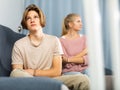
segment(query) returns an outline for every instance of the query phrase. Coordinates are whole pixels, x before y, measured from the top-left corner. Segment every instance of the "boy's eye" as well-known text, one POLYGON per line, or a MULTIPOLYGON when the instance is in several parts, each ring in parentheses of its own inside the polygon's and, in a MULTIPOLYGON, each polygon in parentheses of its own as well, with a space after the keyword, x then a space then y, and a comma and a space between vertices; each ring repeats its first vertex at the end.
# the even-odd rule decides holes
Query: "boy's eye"
POLYGON ((30 17, 27 17, 26 20, 30 20, 30 17))
POLYGON ((34 16, 33 18, 31 17, 26 17, 26 21, 39 18, 39 16, 34 16))
POLYGON ((40 18, 37 16, 33 17, 36 18, 40 18))

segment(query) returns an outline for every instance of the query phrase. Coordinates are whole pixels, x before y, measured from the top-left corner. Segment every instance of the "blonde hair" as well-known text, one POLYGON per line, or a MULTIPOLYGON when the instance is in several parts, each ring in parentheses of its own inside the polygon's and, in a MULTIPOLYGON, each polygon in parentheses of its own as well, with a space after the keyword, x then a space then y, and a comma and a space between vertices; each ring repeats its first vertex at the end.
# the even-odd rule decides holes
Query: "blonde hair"
POLYGON ((75 13, 71 13, 69 14, 65 17, 63 22, 62 25, 62 32, 61 36, 65 35, 66 34, 67 34, 69 27, 70 29, 69 24, 71 22, 73 22, 75 17, 81 17, 77 14, 75 13))
POLYGON ((46 23, 46 20, 44 15, 41 9, 36 6, 37 5, 32 4, 28 6, 25 10, 23 14, 23 15, 22 19, 21 24, 23 28, 23 29, 27 29, 27 27, 26 23, 27 19, 26 20, 28 12, 30 11, 34 11, 38 13, 40 19, 40 23, 42 27, 45 27, 46 23))

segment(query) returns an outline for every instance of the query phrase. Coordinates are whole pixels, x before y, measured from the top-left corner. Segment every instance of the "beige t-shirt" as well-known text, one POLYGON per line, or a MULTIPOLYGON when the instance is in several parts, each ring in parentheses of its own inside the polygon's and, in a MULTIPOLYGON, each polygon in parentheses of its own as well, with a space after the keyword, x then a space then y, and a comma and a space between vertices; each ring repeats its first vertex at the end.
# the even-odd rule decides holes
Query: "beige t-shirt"
POLYGON ((29 69, 27 68, 36 69, 41 69, 43 70, 50 69, 52 64, 52 60, 54 55, 58 55, 63 54, 63 53, 60 41, 59 40, 56 36, 49 35, 45 34, 45 36, 42 41, 40 45, 38 47, 34 47, 31 43, 28 36, 25 37, 15 42, 12 53, 12 64, 23 64, 24 69, 29 69))

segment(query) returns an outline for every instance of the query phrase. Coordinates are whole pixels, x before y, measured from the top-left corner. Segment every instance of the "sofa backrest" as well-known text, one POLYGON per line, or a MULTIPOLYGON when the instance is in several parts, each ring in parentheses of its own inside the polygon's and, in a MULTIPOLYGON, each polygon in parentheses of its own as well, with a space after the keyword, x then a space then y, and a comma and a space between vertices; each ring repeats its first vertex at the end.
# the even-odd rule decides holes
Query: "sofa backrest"
POLYGON ((25 35, 14 32, 14 31, 7 27, 2 25, 0 25, 0 76, 9 76, 9 75, 11 71, 11 54, 13 46, 15 41, 25 36, 25 35))

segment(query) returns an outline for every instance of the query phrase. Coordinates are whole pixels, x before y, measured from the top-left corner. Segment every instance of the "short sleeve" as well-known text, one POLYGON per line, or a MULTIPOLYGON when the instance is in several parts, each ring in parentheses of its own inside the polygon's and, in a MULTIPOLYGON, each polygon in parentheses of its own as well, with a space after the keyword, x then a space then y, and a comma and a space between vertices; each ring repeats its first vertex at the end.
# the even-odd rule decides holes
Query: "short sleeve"
POLYGON ((54 54, 55 55, 59 55, 63 54, 63 52, 61 44, 58 38, 56 37, 55 41, 54 54))
POLYGON ((23 64, 22 57, 20 50, 16 44, 15 42, 12 52, 12 64, 23 64))

